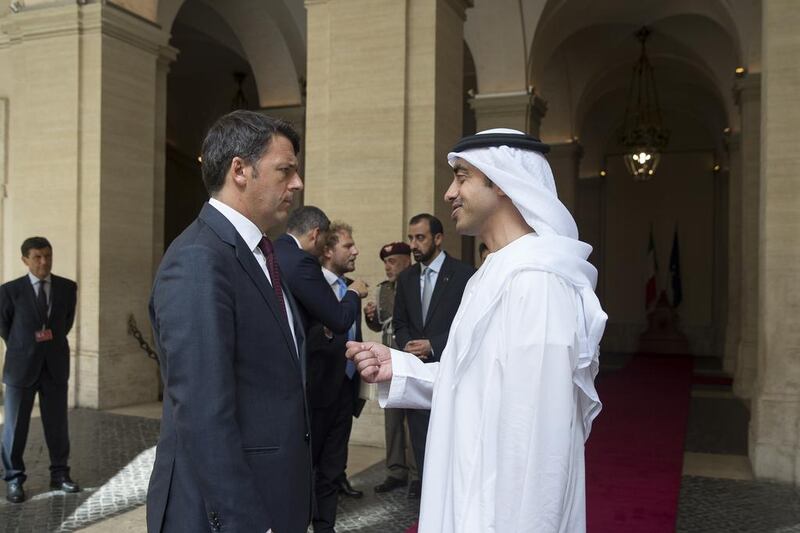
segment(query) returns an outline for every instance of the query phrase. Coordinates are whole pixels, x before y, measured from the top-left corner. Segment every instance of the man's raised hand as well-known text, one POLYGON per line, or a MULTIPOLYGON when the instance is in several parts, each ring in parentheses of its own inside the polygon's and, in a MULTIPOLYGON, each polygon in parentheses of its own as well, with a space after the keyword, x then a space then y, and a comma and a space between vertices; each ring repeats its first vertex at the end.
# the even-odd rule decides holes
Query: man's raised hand
POLYGON ((377 383, 390 381, 392 377, 391 352, 389 348, 379 343, 371 342, 366 342, 348 341, 347 345, 346 358, 353 360, 362 378, 369 383, 377 383))
POLYGON ((358 294, 361 299, 366 298, 368 294, 368 284, 361 279, 356 279, 348 286, 348 290, 352 290, 358 294))

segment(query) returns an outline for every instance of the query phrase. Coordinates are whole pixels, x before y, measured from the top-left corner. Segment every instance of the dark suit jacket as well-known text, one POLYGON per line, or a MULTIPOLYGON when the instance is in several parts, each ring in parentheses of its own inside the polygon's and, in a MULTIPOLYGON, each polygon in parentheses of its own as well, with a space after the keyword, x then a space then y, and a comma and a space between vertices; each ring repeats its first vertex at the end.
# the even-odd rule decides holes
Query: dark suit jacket
MULTIPOLYGON (((309 398, 312 408, 317 409, 328 407, 337 399, 342 386, 351 386, 354 402, 353 416, 358 417, 366 401, 359 398, 360 378, 357 371, 352 381, 346 382, 343 378, 346 366, 346 333, 341 334, 337 333, 331 338, 325 335, 323 324, 317 321, 312 323, 309 329, 307 345, 308 353, 308 384, 309 398)), ((356 321, 355 341, 362 341, 361 316, 359 311, 356 321)))
POLYGON ((290 235, 284 234, 275 240, 274 245, 277 260, 294 297, 300 303, 301 315, 308 330, 314 321, 319 321, 335 333, 345 333, 360 313, 360 299, 356 293, 349 290, 340 303, 333 293, 322 273, 319 260, 311 254, 301 249, 290 235))
POLYGON ((445 347, 450 327, 460 303, 466 283, 476 271, 473 267, 446 255, 436 282, 429 307, 427 320, 424 327, 421 312, 420 281, 421 265, 417 263, 400 274, 397 280, 393 324, 397 345, 401 351, 408 341, 416 339, 428 339, 431 343, 434 354, 424 362, 438 362, 445 347))
MULTIPOLYGON (((165 385, 162 425, 147 501, 148 532, 197 531, 265 532, 269 527, 278 532, 305 532, 311 514, 310 426, 304 386, 304 337, 300 322, 295 321, 299 354, 274 292, 252 253, 232 224, 215 207, 205 204, 198 218, 169 246, 157 274, 149 307, 165 385)), ((282 286, 297 318, 297 308, 286 285, 282 286)))
POLYGON ((27 275, 21 277, 0 286, 0 335, 6 343, 6 352, 3 373, 3 382, 16 387, 31 387, 36 383, 45 364, 52 377, 59 382, 68 382, 70 367, 70 349, 66 338, 73 325, 75 314, 77 286, 74 281, 51 274, 50 313, 46 320, 47 327, 52 330, 53 340, 39 343, 35 342, 35 331, 41 329, 43 322, 36 307, 36 292, 27 275))

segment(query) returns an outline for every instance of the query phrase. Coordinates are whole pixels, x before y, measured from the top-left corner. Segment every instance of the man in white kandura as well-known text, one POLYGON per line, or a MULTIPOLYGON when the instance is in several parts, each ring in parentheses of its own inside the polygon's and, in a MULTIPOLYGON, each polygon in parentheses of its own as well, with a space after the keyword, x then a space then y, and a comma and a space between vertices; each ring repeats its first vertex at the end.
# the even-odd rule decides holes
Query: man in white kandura
POLYGON ((365 381, 379 383, 380 406, 432 409, 426 450, 419 533, 449 533, 582 532, 586 529, 585 506, 584 442, 601 407, 594 385, 599 363, 599 344, 607 319, 594 292, 597 272, 587 260, 592 247, 579 241, 575 221, 557 197, 551 169, 542 155, 549 147, 515 130, 495 129, 462 139, 448 156, 455 177, 444 198, 453 205, 452 217, 460 234, 479 236, 492 252, 467 285, 440 362, 426 365, 415 356, 374 343, 348 343, 348 357, 354 359, 365 381))

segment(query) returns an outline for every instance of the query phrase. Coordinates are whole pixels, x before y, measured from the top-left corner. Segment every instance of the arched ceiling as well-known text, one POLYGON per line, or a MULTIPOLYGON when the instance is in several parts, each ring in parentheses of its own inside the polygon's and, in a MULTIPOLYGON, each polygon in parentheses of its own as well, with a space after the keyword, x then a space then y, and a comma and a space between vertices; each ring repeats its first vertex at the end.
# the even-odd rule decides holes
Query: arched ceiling
MULTIPOLYGON (((302 100, 299 78, 305 76, 306 51, 305 42, 305 10, 302 3, 296 0, 228 0, 224 2, 211 0, 158 0, 157 13, 158 23, 165 28, 171 28, 182 7, 190 3, 201 3, 217 12, 236 35, 245 58, 252 67, 258 90, 259 104, 263 107, 299 105, 302 100)), ((212 29, 200 24, 196 29, 208 34, 212 29)), ((229 42, 219 41, 226 46, 230 46, 229 42)), ((182 22, 192 24, 191 20, 182 22)))
POLYGON ((734 69, 742 63, 742 42, 737 25, 726 3, 721 0, 703 2, 640 0, 605 0, 599 10, 597 4, 579 0, 550 0, 543 10, 531 52, 532 81, 537 91, 548 103, 548 111, 542 125, 542 138, 558 142, 580 135, 587 117, 597 117, 592 111, 598 101, 615 102, 620 116, 624 113, 627 90, 631 80, 632 68, 640 53, 640 46, 634 35, 641 26, 646 25, 653 31, 647 42, 648 57, 653 65, 662 111, 666 114, 668 109, 692 109, 715 132, 736 123, 736 108, 733 98, 734 69))

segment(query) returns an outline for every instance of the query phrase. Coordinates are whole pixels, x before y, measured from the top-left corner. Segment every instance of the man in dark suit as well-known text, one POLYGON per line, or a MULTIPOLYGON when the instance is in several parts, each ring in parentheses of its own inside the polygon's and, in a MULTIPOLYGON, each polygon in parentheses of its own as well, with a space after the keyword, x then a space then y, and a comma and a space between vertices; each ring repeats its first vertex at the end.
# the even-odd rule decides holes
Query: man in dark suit
POLYGON ((272 244, 263 234, 286 219, 294 196, 303 186, 298 171, 299 137, 288 123, 257 113, 238 110, 220 118, 209 130, 202 147, 202 178, 211 197, 196 220, 169 246, 157 274, 149 308, 165 386, 162 425, 147 501, 147 523, 149 533, 190 531, 305 532, 311 515, 311 471, 310 424, 305 392, 305 340, 297 306, 282 279, 272 244))
MULTIPOLYGON (((343 333, 332 333, 320 321, 311 322, 308 337, 308 366, 309 396, 312 409, 312 439, 315 474, 315 487, 316 507, 313 523, 315 533, 328 533, 334 531, 340 480, 344 477, 348 453, 348 446, 353 417, 359 415, 364 403, 359 397, 360 380, 353 364, 345 358, 346 342, 350 340, 362 340, 360 310, 355 319, 343 333)), ((352 228, 346 224, 334 222, 327 233, 326 244, 323 251, 321 272, 325 280, 328 293, 337 298, 344 298, 349 291, 345 274, 355 269, 355 260, 359 252, 352 237, 352 228)))
MULTIPOLYGON (((408 235, 410 247, 416 264, 399 275, 397 281, 393 321, 396 343, 404 351, 414 354, 426 363, 439 361, 445 347, 450 327, 460 303, 465 286, 476 269, 447 255, 442 249, 443 229, 441 221, 432 215, 423 213, 412 217, 409 222, 408 235)), ((420 478, 425 474, 423 462, 430 410, 408 409, 407 416, 410 436, 420 478)), ((420 482, 409 484, 409 497, 419 497, 420 482)))
POLYGON ((67 387, 70 369, 70 351, 67 336, 73 325, 75 315, 77 286, 75 282, 52 274, 52 246, 43 236, 25 239, 21 247, 22 259, 29 270, 28 274, 0 286, 0 337, 7 343, 3 375, 5 386, 2 458, 7 489, 7 501, 20 504, 25 498, 23 484, 26 479, 23 458, 35 396, 39 394, 41 417, 50 458, 51 487, 65 492, 79 492, 79 486, 70 479, 68 461, 70 449, 68 430, 67 387))
POLYGON ((286 233, 278 237, 275 242, 275 249, 284 277, 300 307, 300 313, 307 328, 314 322, 319 322, 334 333, 343 334, 347 331, 356 319, 360 311, 360 298, 367 296, 367 284, 361 280, 353 280, 341 302, 332 292, 322 273, 320 262, 331 222, 322 210, 314 206, 304 206, 293 211, 288 219, 286 233))

